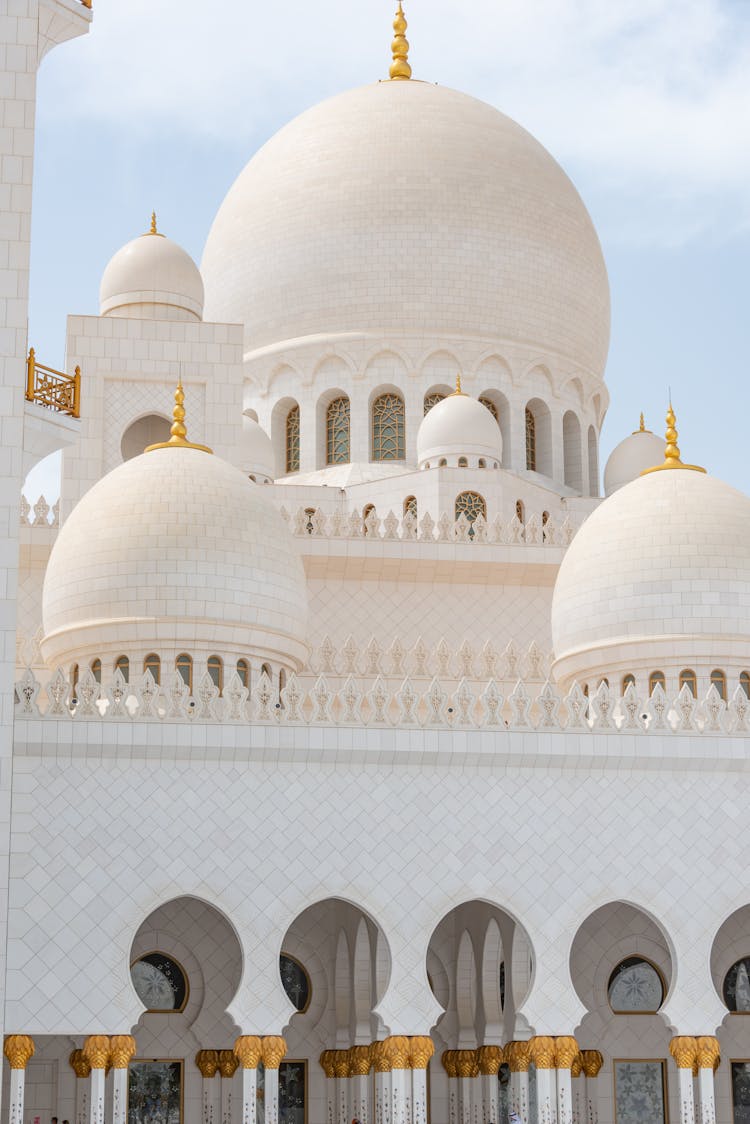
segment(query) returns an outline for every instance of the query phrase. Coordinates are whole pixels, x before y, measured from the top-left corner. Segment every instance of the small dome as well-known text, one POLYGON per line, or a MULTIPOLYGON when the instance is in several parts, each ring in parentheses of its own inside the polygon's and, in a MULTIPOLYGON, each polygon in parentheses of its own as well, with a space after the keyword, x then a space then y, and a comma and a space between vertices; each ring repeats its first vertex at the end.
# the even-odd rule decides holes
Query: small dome
POLYGON ((169 320, 202 320, 204 297, 203 283, 199 269, 188 253, 174 242, 157 232, 154 217, 151 231, 129 242, 114 255, 105 269, 100 286, 100 315, 169 320))
POLYGON ((668 674, 685 667, 714 667, 719 655, 726 664, 747 659, 750 636, 750 498, 703 472, 676 469, 649 473, 620 488, 588 517, 567 551, 557 576, 552 603, 552 626, 556 677, 568 686, 573 679, 597 683, 601 678, 628 673, 646 675, 656 667, 668 674))
POLYGON ((494 468, 500 467, 502 455, 502 438, 499 426, 491 412, 475 398, 457 391, 436 404, 428 412, 421 423, 417 437, 417 456, 419 468, 434 467, 443 462, 452 467, 460 466, 475 468, 479 467, 494 468))
POLYGON ((257 421, 245 414, 242 423, 242 435, 240 441, 240 467, 245 474, 254 478, 258 483, 273 482, 275 475, 275 461, 271 439, 257 421))
POLYGON ((665 439, 644 428, 641 418, 642 427, 628 436, 615 447, 609 457, 604 472, 604 482, 605 496, 609 496, 626 484, 638 478, 643 471, 661 463, 664 459, 665 439))
POLYGON ((152 652, 172 661, 182 652, 204 658, 216 653, 228 663, 241 657, 298 671, 306 656, 307 586, 302 564, 290 530, 261 487, 255 487, 240 471, 219 458, 190 447, 156 449, 131 459, 105 476, 87 492, 64 523, 50 555, 43 588, 44 659, 52 666, 128 655, 133 664, 152 652))

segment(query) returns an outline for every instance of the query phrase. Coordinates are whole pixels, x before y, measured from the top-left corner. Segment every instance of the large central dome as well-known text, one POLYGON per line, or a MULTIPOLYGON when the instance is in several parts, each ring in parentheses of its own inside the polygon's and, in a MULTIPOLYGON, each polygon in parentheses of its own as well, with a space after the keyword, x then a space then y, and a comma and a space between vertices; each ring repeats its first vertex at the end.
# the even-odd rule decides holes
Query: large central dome
POLYGON ((552 157, 530 134, 491 106, 452 90, 417 81, 384 82, 341 94, 305 112, 275 135, 244 168, 222 204, 207 240, 202 266, 206 292, 205 319, 245 323, 247 351, 317 335, 406 332, 509 340, 543 350, 596 375, 603 373, 609 342, 609 287, 600 244, 589 216, 573 184, 552 157))

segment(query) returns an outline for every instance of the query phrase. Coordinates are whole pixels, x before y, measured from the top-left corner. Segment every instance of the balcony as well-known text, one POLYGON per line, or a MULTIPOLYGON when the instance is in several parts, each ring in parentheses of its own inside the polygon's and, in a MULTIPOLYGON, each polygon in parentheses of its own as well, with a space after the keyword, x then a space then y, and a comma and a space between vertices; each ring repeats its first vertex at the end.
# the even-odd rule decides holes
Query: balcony
POLYGON ((80 386, 81 376, 80 367, 76 367, 74 375, 69 375, 37 362, 34 349, 31 347, 27 361, 26 400, 77 419, 80 417, 80 386))

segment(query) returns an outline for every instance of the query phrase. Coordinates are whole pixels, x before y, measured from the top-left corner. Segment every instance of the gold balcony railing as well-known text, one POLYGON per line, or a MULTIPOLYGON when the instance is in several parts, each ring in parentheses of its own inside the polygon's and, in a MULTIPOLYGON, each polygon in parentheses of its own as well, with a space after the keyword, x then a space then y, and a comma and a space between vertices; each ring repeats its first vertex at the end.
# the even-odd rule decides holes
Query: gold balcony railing
POLYGON ((30 401, 75 418, 80 418, 80 392, 81 376, 80 367, 76 366, 74 375, 69 375, 39 363, 36 359, 34 349, 31 347, 27 361, 27 371, 26 400, 30 401))
POLYGON ((91 9, 92 7, 92 0, 81 0, 82 5, 87 8, 91 9))

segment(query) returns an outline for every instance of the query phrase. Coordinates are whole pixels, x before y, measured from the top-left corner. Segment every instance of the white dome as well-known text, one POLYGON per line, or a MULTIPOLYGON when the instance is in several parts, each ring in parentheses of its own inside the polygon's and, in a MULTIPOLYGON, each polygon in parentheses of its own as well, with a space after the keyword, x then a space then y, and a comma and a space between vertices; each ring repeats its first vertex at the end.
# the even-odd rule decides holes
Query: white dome
POLYGON ((188 253, 174 242, 160 234, 154 232, 142 235, 123 246, 112 258, 105 269, 100 286, 100 314, 152 319, 201 320, 203 311, 204 291, 200 271, 188 253))
POLYGON ((113 470, 86 493, 63 525, 50 555, 43 589, 44 657, 50 666, 126 654, 134 659, 152 651, 170 659, 182 652, 269 661, 297 671, 306 657, 307 586, 302 564, 289 529, 264 492, 224 460, 192 448, 170 448, 144 453, 113 470))
POLYGON ((446 397, 431 408, 421 422, 417 437, 417 456, 419 468, 436 467, 442 459, 451 467, 457 466, 459 458, 465 458, 471 468, 481 467, 494 468, 500 466, 502 455, 502 438, 499 425, 489 410, 476 399, 466 394, 457 392, 446 397), (482 466, 478 464, 480 459, 486 463, 482 466))
POLYGON ((552 605, 552 628, 556 677, 564 682, 597 680, 620 671, 635 673, 703 665, 718 666, 736 659, 747 661, 750 638, 750 498, 711 476, 683 469, 652 472, 622 487, 590 515, 566 552, 556 580, 552 605))
POLYGON ((269 436, 256 420, 248 416, 243 416, 242 425, 242 435, 240 441, 241 469, 246 475, 255 477, 258 482, 273 481, 275 476, 273 445, 269 436))
POLYGON ((665 440, 648 430, 642 429, 630 434, 614 448, 607 461, 604 472, 604 484, 605 496, 609 496, 620 488, 638 478, 643 471, 663 462, 665 450, 665 440))
POLYGON ((211 228, 203 258, 207 319, 244 323, 247 351, 320 334, 333 337, 349 333, 412 334, 516 340, 529 352, 546 351, 598 376, 603 373, 609 342, 609 286, 600 244, 585 207, 571 181, 547 151, 520 126, 489 105, 450 89, 418 81, 383 82, 346 92, 312 108, 286 126, 255 155, 229 191, 211 228))

